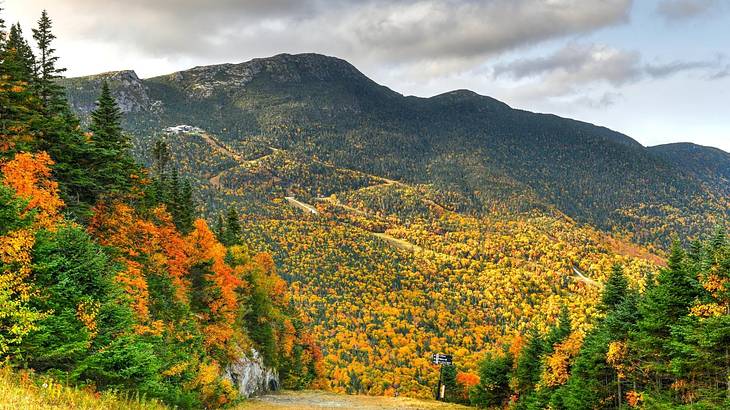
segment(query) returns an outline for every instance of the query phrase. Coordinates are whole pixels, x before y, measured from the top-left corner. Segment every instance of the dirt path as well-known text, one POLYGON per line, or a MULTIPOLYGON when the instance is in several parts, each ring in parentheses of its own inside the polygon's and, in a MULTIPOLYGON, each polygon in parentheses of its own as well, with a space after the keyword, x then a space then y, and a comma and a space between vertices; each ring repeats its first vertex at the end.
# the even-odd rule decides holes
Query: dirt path
POLYGON ((222 154, 232 158, 240 162, 244 162, 246 161, 241 155, 230 149, 220 142, 215 138, 211 136, 206 133, 201 133, 200 136, 216 151, 222 154))
POLYGON ((602 286, 601 284, 587 277, 574 266, 573 269, 574 273, 576 274, 579 279, 588 284, 594 286, 601 288, 602 286))
POLYGON ((360 215, 367 215, 367 213, 361 210, 344 204, 338 201, 328 197, 320 197, 315 199, 318 201, 323 202, 327 202, 334 206, 336 206, 349 211, 356 213, 360 215))
POLYGON ((284 199, 290 204, 295 207, 300 209, 305 212, 313 214, 319 214, 319 211, 313 206, 309 204, 300 201, 294 198, 294 197, 289 196, 284 199))
POLYGON ((395 409, 406 410, 466 410, 468 407, 428 400, 421 400, 402 397, 394 398, 390 397, 356 396, 341 395, 318 391, 303 391, 301 392, 284 392, 264 396, 252 399, 234 409, 237 410, 264 410, 268 409, 291 410, 344 409, 369 410, 395 409))
MULTIPOLYGON (((237 166, 245 164, 250 165, 265 159, 281 150, 273 147, 269 147, 272 153, 250 160, 246 159, 238 153, 229 148, 215 138, 206 133, 201 133, 200 135, 206 143, 211 146, 214 151, 233 159, 239 163, 237 166)), ((236 166, 222 171, 209 179, 209 183, 214 187, 218 189, 224 188, 220 181, 220 180, 223 175, 231 169, 236 166)))

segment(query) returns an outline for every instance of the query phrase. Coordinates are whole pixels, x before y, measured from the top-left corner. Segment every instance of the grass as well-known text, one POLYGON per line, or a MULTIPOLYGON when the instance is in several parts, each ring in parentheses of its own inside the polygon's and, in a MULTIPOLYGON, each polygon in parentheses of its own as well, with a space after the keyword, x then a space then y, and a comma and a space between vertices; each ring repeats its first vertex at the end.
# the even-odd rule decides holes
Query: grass
POLYGON ((0 409, 51 409, 64 410, 103 409, 114 410, 118 409, 141 410, 156 410, 169 408, 156 401, 137 397, 132 394, 123 394, 112 392, 99 393, 94 391, 66 386, 47 376, 38 376, 26 371, 15 371, 6 366, 0 368, 0 409))

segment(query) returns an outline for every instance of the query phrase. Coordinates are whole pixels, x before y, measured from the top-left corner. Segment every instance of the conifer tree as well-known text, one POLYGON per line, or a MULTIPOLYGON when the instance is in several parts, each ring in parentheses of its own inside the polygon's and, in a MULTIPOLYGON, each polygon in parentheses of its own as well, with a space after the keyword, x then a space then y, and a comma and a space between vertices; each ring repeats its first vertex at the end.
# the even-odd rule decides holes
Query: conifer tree
POLYGON ((215 232, 217 238, 220 242, 224 242, 225 228, 225 224, 223 216, 220 212, 217 216, 216 218, 216 222, 214 228, 214 234, 215 232))
POLYGON ((131 144, 128 137, 124 134, 121 125, 122 113, 112 95, 107 82, 104 81, 96 110, 91 113, 91 120, 90 129, 92 133, 92 138, 94 169, 99 186, 97 188, 99 194, 110 194, 114 195, 126 192, 132 187, 132 175, 137 174, 138 170, 136 164, 129 151, 131 144))
POLYGON ((628 292, 628 281, 624 274, 621 265, 614 265, 610 275, 605 283, 602 295, 601 307, 605 311, 612 311, 615 307, 619 305, 628 292))
POLYGON ((672 326, 676 325, 682 317, 689 313, 689 309, 695 298, 700 293, 696 278, 692 278, 684 263, 685 254, 678 241, 675 241, 668 262, 668 267, 659 273, 656 285, 647 291, 639 306, 639 311, 641 318, 638 323, 638 331, 633 335, 633 340, 640 358, 646 365, 648 373, 652 375, 651 380, 655 387, 661 389, 672 383, 672 378, 670 366, 670 351, 667 341, 670 337, 672 326))
POLYGON ((193 197, 193 189, 189 179, 186 178, 183 182, 180 191, 178 209, 178 215, 177 226, 180 231, 187 234, 192 229, 196 214, 195 203, 193 197))
POLYGON ((535 385, 540 381, 541 367, 541 358, 546 349, 546 343, 537 331, 533 330, 526 345, 522 350, 517 360, 517 365, 514 372, 514 377, 516 380, 516 387, 518 392, 522 395, 526 395, 533 392, 535 385))
POLYGON ((7 36, 6 30, 5 21, 2 16, 3 9, 4 8, 0 7, 0 50, 1 52, 3 48, 6 40, 6 34, 7 36))
POLYGON ((30 83, 35 80, 35 57, 30 46, 23 36, 22 27, 18 24, 12 25, 8 36, 3 57, 5 68, 7 73, 13 76, 16 80, 30 83))
POLYGON ((554 345, 563 341, 569 336, 572 330, 572 325, 567 306, 563 305, 558 319, 547 336, 545 346, 548 353, 553 351, 554 345))
POLYGON ((228 246, 235 245, 240 243, 241 228, 238 213, 232 205, 228 210, 226 214, 226 225, 224 235, 224 243, 228 246))
POLYGON ((52 32, 52 22, 48 15, 47 11, 43 9, 37 28, 33 29, 33 35, 39 52, 37 64, 37 76, 36 87, 37 93, 43 104, 44 112, 49 116, 65 108, 65 100, 63 88, 54 81, 61 77, 62 73, 66 71, 65 68, 58 68, 56 65, 59 59, 53 46, 53 41, 57 38, 52 32))
POLYGON ((9 36, 5 31, 4 25, 0 37, 0 157, 11 157, 15 151, 32 149, 34 140, 33 135, 33 125, 37 122, 33 119, 40 113, 40 108, 33 94, 31 87, 33 59, 32 51, 23 38, 19 25, 13 25, 9 36))

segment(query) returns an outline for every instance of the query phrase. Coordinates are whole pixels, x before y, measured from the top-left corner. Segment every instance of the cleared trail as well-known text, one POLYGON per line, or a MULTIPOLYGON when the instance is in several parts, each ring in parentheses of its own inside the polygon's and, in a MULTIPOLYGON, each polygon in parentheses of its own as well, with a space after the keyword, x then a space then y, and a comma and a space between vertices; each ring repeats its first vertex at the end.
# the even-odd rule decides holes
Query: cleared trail
POLYGON ((320 391, 309 391, 289 392, 285 391, 275 394, 266 395, 248 400, 243 404, 234 409, 239 410, 266 410, 270 409, 287 410, 310 410, 333 409, 378 410, 390 409, 413 410, 465 410, 471 408, 463 406, 430 400, 422 400, 403 397, 382 397, 355 395, 341 395, 320 391))
POLYGON ((596 286, 597 287, 602 288, 601 284, 587 277, 574 266, 573 267, 573 271, 580 280, 592 286, 596 286))

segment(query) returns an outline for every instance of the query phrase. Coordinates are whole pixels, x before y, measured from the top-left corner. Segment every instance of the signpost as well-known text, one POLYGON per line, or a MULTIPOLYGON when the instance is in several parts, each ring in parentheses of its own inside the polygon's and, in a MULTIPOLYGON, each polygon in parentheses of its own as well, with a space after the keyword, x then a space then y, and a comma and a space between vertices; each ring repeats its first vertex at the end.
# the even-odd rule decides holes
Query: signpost
POLYGON ((453 365, 452 359, 452 355, 450 355, 439 353, 433 353, 432 356, 432 363, 440 366, 439 381, 438 386, 436 392, 436 400, 443 400, 445 396, 445 386, 443 383, 443 365, 453 365))

